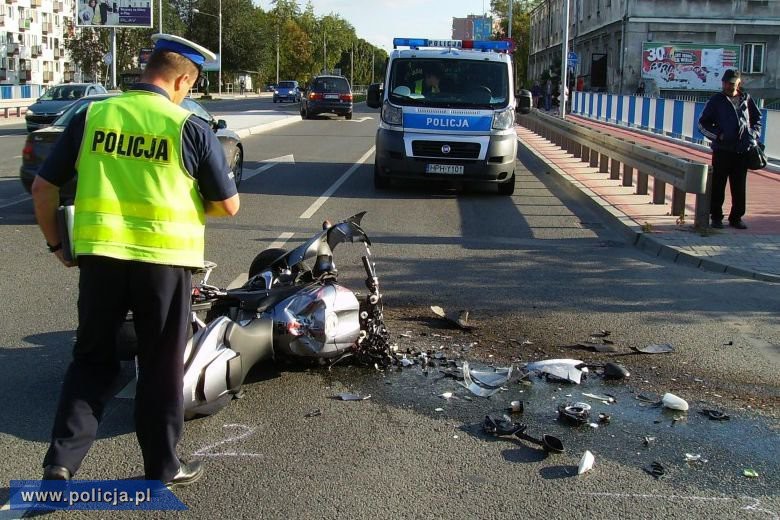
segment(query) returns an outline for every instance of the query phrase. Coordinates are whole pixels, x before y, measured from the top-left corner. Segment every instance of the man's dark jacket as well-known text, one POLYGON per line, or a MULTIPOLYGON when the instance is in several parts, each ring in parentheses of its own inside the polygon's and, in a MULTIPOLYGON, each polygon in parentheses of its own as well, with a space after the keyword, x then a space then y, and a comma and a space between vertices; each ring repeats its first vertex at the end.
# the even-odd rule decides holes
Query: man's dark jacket
POLYGON ((761 113, 752 98, 746 93, 739 93, 740 101, 737 109, 727 96, 721 92, 714 95, 709 99, 698 121, 698 127, 702 134, 711 140, 711 148, 715 151, 719 150, 742 153, 755 146, 760 136, 761 128, 761 113))

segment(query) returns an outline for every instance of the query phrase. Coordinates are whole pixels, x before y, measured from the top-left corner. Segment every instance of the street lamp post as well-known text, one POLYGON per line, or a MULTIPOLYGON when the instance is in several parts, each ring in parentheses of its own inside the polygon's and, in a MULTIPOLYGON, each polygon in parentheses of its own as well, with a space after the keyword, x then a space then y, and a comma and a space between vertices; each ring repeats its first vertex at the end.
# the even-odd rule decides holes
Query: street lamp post
POLYGON ((222 94, 222 0, 219 0, 219 15, 214 15, 209 13, 203 12, 196 8, 193 8, 193 13, 195 13, 213 17, 218 18, 219 23, 218 36, 218 48, 219 60, 218 64, 219 68, 218 77, 218 84, 219 82, 218 90, 220 97, 222 94))

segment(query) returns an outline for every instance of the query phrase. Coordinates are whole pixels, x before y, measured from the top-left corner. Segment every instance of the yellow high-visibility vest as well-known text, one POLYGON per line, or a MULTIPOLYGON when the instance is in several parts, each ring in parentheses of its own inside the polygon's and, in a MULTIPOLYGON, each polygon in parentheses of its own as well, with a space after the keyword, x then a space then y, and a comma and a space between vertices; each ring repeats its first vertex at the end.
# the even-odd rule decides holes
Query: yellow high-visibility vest
POLYGON ((182 160, 182 141, 183 127, 190 113, 158 93, 143 91, 131 91, 117 97, 94 103, 88 108, 83 139, 77 162, 78 180, 75 201, 73 238, 76 255, 99 255, 120 259, 179 266, 203 267, 204 259, 205 209, 196 181, 186 169, 182 160))

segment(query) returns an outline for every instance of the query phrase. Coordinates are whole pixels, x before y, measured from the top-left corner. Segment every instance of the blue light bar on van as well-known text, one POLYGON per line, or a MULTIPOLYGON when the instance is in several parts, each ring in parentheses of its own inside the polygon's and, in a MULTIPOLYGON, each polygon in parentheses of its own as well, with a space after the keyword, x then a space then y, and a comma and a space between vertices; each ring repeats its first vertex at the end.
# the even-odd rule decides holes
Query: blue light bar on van
POLYGON ((416 48, 422 47, 443 48, 452 48, 482 50, 510 51, 510 41, 486 41, 464 40, 438 40, 419 38, 393 38, 393 47, 402 46, 416 48))

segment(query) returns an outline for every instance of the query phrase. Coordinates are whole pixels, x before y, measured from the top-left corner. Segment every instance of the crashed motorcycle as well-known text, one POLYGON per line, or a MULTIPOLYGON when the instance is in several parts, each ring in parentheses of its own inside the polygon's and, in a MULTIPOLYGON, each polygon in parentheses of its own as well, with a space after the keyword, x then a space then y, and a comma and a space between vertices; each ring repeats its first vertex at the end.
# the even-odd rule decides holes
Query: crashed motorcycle
MULTIPOLYGON (((185 418, 210 415, 224 407, 234 398, 241 396, 241 387, 249 371, 261 361, 283 358, 316 360, 331 364, 350 356, 362 363, 386 366, 392 363, 383 316, 382 297, 370 247, 370 239, 360 226, 364 211, 334 225, 325 222, 321 231, 293 250, 268 249, 258 254, 250 265, 247 281, 238 287, 225 289, 208 284, 208 279, 216 264, 207 263, 202 281, 192 288, 192 334, 184 352, 184 400, 185 418), (344 242, 362 242, 366 248, 361 260, 366 276, 365 283, 368 293, 360 301, 355 292, 338 283, 338 272, 333 257, 334 248, 344 242), (198 317, 205 311, 205 320, 198 317)), ((121 333, 125 338, 119 344, 133 345, 134 328, 130 314, 121 333)), ((132 354, 133 346, 123 348, 132 354)))

